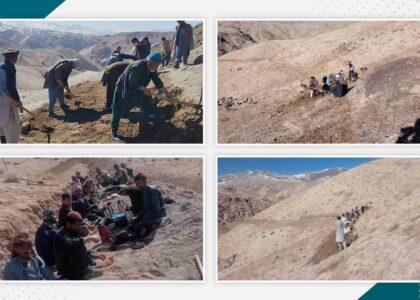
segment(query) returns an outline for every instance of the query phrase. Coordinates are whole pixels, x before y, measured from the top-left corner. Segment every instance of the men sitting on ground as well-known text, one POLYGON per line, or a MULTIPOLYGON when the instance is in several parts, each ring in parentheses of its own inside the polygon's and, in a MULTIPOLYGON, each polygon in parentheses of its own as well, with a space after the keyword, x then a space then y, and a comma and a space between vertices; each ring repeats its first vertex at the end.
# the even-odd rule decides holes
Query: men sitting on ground
POLYGON ((118 79, 124 71, 131 63, 131 62, 124 61, 120 61, 107 66, 104 70, 104 72, 101 80, 104 86, 106 86, 106 101, 104 110, 111 110, 116 84, 118 79))
POLYGON ((65 224, 56 235, 54 245, 54 258, 56 263, 58 275, 64 279, 73 280, 83 280, 88 272, 89 264, 89 254, 87 249, 85 243, 91 242, 98 243, 99 239, 92 236, 81 237, 80 230, 82 223, 82 217, 78 212, 72 211, 67 216, 65 224))
POLYGON ((68 79, 73 69, 77 67, 80 62, 79 59, 64 59, 55 63, 44 75, 44 89, 48 89, 49 101, 48 111, 50 117, 55 117, 54 106, 57 100, 65 112, 69 106, 64 103, 64 90, 66 90, 70 98, 74 97, 68 83, 68 79))
POLYGON ((114 164, 115 175, 117 182, 120 186, 122 184, 126 184, 129 182, 129 178, 126 170, 122 168, 117 164, 114 164))
POLYGON ((313 98, 317 97, 318 96, 320 91, 319 90, 319 83, 317 79, 313 76, 311 76, 310 79, 309 85, 310 93, 310 97, 313 98))
POLYGON ((82 217, 82 218, 86 218, 87 216, 88 211, 90 207, 86 202, 83 197, 82 191, 82 187, 80 186, 76 188, 76 189, 72 191, 72 210, 73 210, 79 213, 82 217))
POLYGON ((71 207, 72 205, 72 200, 69 194, 68 193, 64 193, 63 195, 62 193, 62 204, 59 210, 58 227, 60 228, 64 226, 65 224, 68 213, 73 210, 72 209, 71 207))
POLYGON ((107 170, 101 170, 98 166, 96 169, 96 185, 99 187, 107 187, 111 185, 116 185, 117 183, 116 179, 112 176, 111 176, 107 170))
MULTIPOLYGON (((157 107, 153 100, 151 90, 147 87, 152 80, 159 93, 169 96, 169 94, 158 74, 157 71, 162 59, 161 54, 156 52, 151 54, 144 60, 139 60, 127 67, 119 78, 117 82, 113 100, 112 109, 111 134, 111 138, 116 141, 121 141, 118 136, 119 125, 121 117, 125 114, 134 106, 140 106, 142 110, 140 124, 142 132, 149 132, 151 127, 150 123, 154 123, 157 118, 157 107)), ((170 97, 166 100, 171 101, 170 97)))
POLYGON ((337 217, 336 226, 336 242, 338 246, 339 250, 343 250, 347 247, 344 233, 344 224, 342 221, 340 216, 337 217))
POLYGON ((96 192, 95 189, 95 184, 93 179, 89 177, 87 177, 84 182, 82 186, 82 189, 85 188, 85 191, 92 195, 96 192))
POLYGON ((54 275, 51 271, 45 264, 42 259, 34 254, 32 242, 29 238, 27 234, 19 234, 14 237, 11 247, 11 257, 5 265, 3 273, 4 280, 54 280, 56 279, 54 275))
POLYGON ((129 195, 132 205, 131 209, 135 218, 131 223, 129 229, 130 231, 135 233, 138 237, 144 237, 150 233, 154 226, 157 226, 166 215, 166 210, 163 198, 159 190, 148 185, 147 182, 147 178, 143 173, 138 173, 134 178, 134 185, 122 188, 119 193, 123 195, 129 195))
POLYGON ((48 267, 52 270, 55 264, 54 259, 53 252, 53 248, 54 238, 58 230, 56 226, 56 220, 54 216, 53 210, 50 208, 46 208, 43 213, 43 222, 40 226, 36 232, 35 237, 35 246, 37 253, 43 260, 48 267))
POLYGON ((130 179, 134 177, 133 169, 127 167, 125 163, 121 163, 120 166, 122 169, 126 170, 127 173, 130 179))

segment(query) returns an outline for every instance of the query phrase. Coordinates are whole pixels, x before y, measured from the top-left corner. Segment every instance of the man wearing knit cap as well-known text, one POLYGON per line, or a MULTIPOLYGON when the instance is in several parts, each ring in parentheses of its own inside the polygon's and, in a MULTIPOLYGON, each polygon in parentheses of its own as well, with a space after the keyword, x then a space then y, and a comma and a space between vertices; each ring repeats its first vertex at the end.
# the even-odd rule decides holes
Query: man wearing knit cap
POLYGON ((145 59, 139 60, 128 66, 119 78, 116 85, 112 108, 111 134, 111 138, 116 141, 121 141, 118 136, 118 130, 121 117, 129 111, 134 106, 142 108, 142 114, 140 123, 142 132, 146 132, 150 126, 149 122, 154 122, 156 118, 156 105, 153 101, 151 90, 147 87, 152 80, 159 92, 167 96, 168 92, 158 74, 157 70, 162 60, 161 53, 153 52, 145 59))
POLYGON ((55 63, 44 75, 44 89, 48 89, 49 99, 49 105, 48 109, 50 117, 55 117, 54 106, 57 100, 64 112, 68 107, 64 101, 64 90, 66 90, 71 99, 72 97, 72 92, 70 88, 68 83, 68 79, 73 69, 78 66, 80 62, 79 59, 64 59, 55 63))
POLYGON ((32 241, 29 238, 27 234, 18 234, 13 239, 11 246, 11 258, 5 265, 3 274, 4 280, 55 280, 56 278, 45 264, 42 259, 34 254, 32 241))

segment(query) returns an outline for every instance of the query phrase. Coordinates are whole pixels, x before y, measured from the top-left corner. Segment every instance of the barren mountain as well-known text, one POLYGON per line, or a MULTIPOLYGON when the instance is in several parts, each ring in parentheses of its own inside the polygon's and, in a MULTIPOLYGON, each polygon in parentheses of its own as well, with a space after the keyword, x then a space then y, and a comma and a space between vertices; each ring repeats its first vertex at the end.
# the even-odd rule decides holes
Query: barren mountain
POLYGON ((255 215, 270 206, 293 195, 300 194, 317 184, 341 173, 346 170, 339 168, 327 169, 318 172, 311 172, 300 174, 291 175, 260 171, 249 171, 237 174, 228 174, 219 177, 218 184, 218 235, 223 234, 244 220, 255 215))
MULTIPOLYGON (((218 69, 219 127, 218 125, 219 141, 225 143, 395 143, 402 128, 413 125, 420 114, 420 107, 418 103, 419 89, 417 83, 420 77, 420 60, 418 48, 420 43, 420 22, 377 22, 355 22, 334 30, 302 38, 265 41, 227 54, 219 57, 218 69), (315 76, 319 81, 328 74, 347 69, 347 61, 352 61, 361 79, 350 84, 350 91, 345 97, 337 98, 330 94, 312 99, 302 90, 301 83, 308 84, 310 76, 315 76)), ((302 21, 302 26, 311 24, 302 21)), ((278 27, 282 27, 282 22, 278 22, 278 27)))
MULTIPOLYGON (((58 118, 48 118, 47 97, 42 105, 35 110, 36 118, 25 114, 23 123, 26 129, 21 137, 20 143, 47 143, 47 138, 44 132, 45 126, 53 128, 55 132, 51 133, 51 143, 115 143, 109 136, 110 130, 111 112, 102 110, 105 104, 106 89, 100 81, 101 72, 83 72, 71 78, 73 82, 71 86, 75 96, 73 100, 65 100, 70 107, 65 114, 58 106, 56 110, 58 118)), ((158 113, 166 117, 163 121, 153 126, 152 131, 145 132, 139 127, 140 121, 139 109, 134 107, 121 121, 119 133, 123 136, 122 140, 127 143, 201 143, 203 137, 202 110, 182 105, 171 105, 166 101, 156 99, 158 106, 158 113)), ((201 90, 202 86, 202 65, 190 65, 176 70, 170 67, 161 70, 161 78, 167 88, 175 94, 177 99, 198 105, 202 100, 201 90)))
POLYGON ((118 46, 122 46, 122 52, 130 54, 132 53, 133 46, 131 42, 132 38, 136 37, 140 40, 147 36, 153 48, 160 50, 161 49, 160 45, 162 36, 170 40, 173 36, 174 32, 124 32, 105 37, 98 42, 80 51, 80 53, 94 61, 99 64, 104 66, 112 53, 118 46))
POLYGON ((318 184, 302 193, 297 193, 271 206, 253 217, 246 220, 219 238, 218 248, 219 262, 219 278, 229 280, 315 280, 414 280, 420 277, 420 269, 418 252, 420 216, 419 203, 420 159, 385 158, 366 163, 318 184), (349 211, 353 208, 370 202, 373 207, 360 217, 353 230, 354 239, 348 248, 339 253, 335 244, 335 217, 349 211))
MULTIPOLYGON (((98 263, 103 275, 92 279, 107 280, 133 280, 144 279, 167 280, 193 280, 200 279, 200 275, 194 263, 194 258, 197 254, 202 261, 202 209, 203 205, 202 192, 202 159, 176 158, 50 158, 6 158, 0 169, 0 202, 3 208, 0 213, 0 274, 9 255, 8 246, 13 235, 20 232, 25 232, 33 236, 37 228, 42 223, 42 209, 48 206, 53 208, 56 213, 61 203, 61 193, 69 191, 70 177, 78 170, 93 177, 97 166, 111 171, 114 163, 126 162, 136 172, 142 172, 147 175, 151 184, 157 186, 164 194, 176 202, 167 205, 167 220, 163 222, 151 241, 143 247, 135 242, 131 242, 125 246, 112 252, 106 243, 99 248, 102 253, 114 257, 114 263, 104 266, 98 263)), ((122 201, 129 201, 127 197, 122 196, 122 201)))
POLYGON ((11 43, 18 48, 31 49, 54 49, 59 47, 72 49, 76 51, 86 48, 99 42, 103 38, 96 35, 51 30, 47 29, 41 29, 29 27, 19 27, 11 25, 7 23, 0 23, 0 48, 2 48, 9 45, 6 43, 11 43))
POLYGON ((222 55, 260 42, 271 40, 283 40, 304 38, 331 31, 351 24, 351 22, 310 22, 288 21, 281 22, 280 27, 278 21, 220 21, 218 24, 218 55, 222 55))

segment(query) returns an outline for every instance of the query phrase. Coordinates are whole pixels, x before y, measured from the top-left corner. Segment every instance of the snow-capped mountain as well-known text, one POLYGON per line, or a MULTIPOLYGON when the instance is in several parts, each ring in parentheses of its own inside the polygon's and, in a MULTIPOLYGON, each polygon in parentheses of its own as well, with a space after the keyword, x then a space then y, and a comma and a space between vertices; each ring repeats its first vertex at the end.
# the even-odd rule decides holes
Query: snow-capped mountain
POLYGON ((347 169, 339 168, 330 168, 319 171, 313 172, 309 172, 298 174, 282 174, 270 172, 256 170, 256 171, 249 170, 241 173, 232 174, 228 174, 220 176, 218 180, 219 185, 225 185, 234 183, 239 181, 243 183, 251 180, 255 181, 262 180, 268 180, 282 182, 297 182, 320 181, 324 181, 345 171, 347 169))

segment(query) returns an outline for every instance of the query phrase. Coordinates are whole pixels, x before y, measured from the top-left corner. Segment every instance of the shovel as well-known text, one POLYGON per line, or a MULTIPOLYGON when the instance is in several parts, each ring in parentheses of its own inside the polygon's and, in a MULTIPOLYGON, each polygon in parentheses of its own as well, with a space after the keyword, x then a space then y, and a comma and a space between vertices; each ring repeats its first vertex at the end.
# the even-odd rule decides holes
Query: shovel
POLYGON ((166 97, 162 95, 158 94, 159 95, 156 95, 159 100, 166 100, 170 102, 179 104, 190 107, 200 110, 204 110, 203 109, 202 105, 198 104, 191 103, 186 101, 179 100, 171 97, 166 97))

